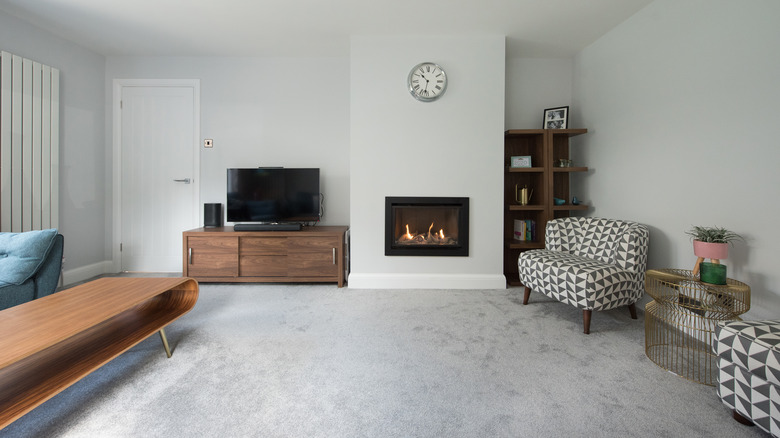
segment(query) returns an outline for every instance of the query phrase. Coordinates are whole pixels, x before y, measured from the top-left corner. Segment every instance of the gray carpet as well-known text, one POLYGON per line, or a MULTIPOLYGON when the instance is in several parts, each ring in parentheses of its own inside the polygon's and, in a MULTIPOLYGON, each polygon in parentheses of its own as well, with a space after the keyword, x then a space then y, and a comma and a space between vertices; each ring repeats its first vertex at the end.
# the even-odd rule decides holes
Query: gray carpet
POLYGON ((167 360, 158 336, 153 336, 1 431, 0 436, 59 437, 442 437, 662 436, 667 437, 709 436, 716 437, 766 436, 762 431, 737 424, 717 397, 714 388, 693 383, 662 370, 644 355, 643 315, 632 321, 626 309, 594 313, 590 336, 582 334, 581 311, 533 293, 529 306, 521 306, 521 290, 355 290, 327 285, 202 285, 197 307, 166 329, 175 354, 167 360))

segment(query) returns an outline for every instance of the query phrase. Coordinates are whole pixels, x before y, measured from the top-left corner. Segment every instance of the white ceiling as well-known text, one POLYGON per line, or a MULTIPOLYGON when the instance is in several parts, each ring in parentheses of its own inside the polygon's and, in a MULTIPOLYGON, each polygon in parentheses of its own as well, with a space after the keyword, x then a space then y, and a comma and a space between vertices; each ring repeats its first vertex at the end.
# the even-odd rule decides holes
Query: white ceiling
POLYGON ((570 57, 609 31, 653 0, 0 0, 0 10, 24 19, 57 35, 108 56, 156 55, 171 56, 348 56, 350 35, 413 35, 506 35, 509 57, 570 57))

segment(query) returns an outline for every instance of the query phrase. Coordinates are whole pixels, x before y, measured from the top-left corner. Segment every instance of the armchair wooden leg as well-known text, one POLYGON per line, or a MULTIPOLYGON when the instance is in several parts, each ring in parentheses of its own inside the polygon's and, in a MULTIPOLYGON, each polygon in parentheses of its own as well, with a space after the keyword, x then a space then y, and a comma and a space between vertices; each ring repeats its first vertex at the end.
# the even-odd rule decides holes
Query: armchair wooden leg
POLYGON ((628 308, 632 319, 637 319, 637 312, 636 308, 635 303, 628 305, 628 308))
POLYGON ((583 309, 583 320, 584 334, 589 334, 590 325, 592 313, 592 310, 583 309))
POLYGON ((523 305, 527 305, 528 301, 530 296, 531 290, 528 286, 524 287, 524 294, 523 305))
POLYGON ((755 424, 749 419, 745 417, 740 414, 735 410, 732 410, 733 414, 733 418, 738 422, 744 425, 749 426, 755 426, 755 424))

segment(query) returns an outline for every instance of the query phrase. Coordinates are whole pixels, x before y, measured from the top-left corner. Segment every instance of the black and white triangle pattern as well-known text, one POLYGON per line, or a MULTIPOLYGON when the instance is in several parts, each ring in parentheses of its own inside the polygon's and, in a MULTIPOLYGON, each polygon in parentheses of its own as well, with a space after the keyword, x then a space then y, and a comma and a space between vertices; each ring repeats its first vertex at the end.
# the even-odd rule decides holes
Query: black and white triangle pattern
POLYGON ((753 421, 756 425, 775 436, 780 436, 780 321, 743 321, 721 322, 715 328, 715 335, 713 339, 713 350, 718 359, 717 393, 725 405, 753 421))
POLYGON ((545 249, 522 252, 518 260, 519 278, 524 285, 557 300, 583 309, 596 310, 606 310, 634 303, 643 295, 649 236, 646 226, 634 222, 586 217, 559 218, 548 223, 546 228, 545 249))

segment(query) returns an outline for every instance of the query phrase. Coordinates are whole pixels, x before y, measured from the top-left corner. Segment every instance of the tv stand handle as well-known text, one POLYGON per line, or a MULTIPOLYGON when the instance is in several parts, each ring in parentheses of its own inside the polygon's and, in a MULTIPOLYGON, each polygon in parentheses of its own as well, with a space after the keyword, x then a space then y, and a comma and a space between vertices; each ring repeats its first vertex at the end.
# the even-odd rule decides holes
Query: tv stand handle
POLYGON ((332 250, 333 257, 332 260, 334 265, 337 264, 336 255, 336 250, 335 246, 332 250))

